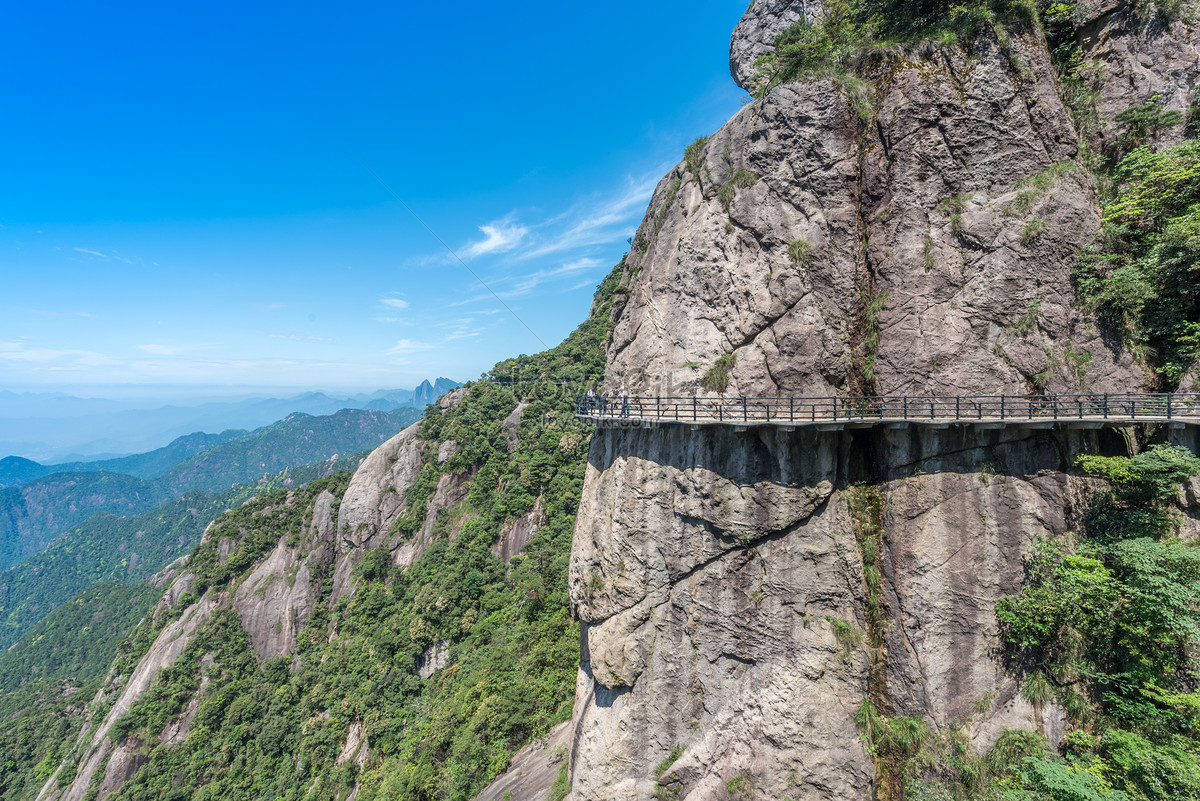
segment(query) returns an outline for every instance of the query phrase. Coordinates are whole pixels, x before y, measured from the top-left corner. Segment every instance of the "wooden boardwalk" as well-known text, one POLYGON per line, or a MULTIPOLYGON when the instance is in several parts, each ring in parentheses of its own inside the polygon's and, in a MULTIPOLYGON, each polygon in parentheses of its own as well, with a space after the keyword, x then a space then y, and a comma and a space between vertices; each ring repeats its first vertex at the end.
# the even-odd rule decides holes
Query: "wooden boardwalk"
POLYGON ((830 429, 888 426, 892 427, 968 425, 993 428, 1010 426, 1049 427, 1060 425, 1095 428, 1107 425, 1168 424, 1178 427, 1200 424, 1200 393, 1132 393, 1122 394, 952 396, 778 397, 681 397, 577 398, 576 417, 602 426, 631 427, 664 425, 807 428, 830 429))

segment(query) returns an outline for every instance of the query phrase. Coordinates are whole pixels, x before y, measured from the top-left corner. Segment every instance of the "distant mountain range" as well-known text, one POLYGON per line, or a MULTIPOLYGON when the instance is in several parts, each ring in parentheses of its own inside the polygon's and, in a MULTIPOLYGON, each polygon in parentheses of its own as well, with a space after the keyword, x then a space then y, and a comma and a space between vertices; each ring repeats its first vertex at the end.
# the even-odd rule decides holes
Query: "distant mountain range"
MULTIPOLYGON (((354 470, 364 454, 418 419, 421 412, 407 405, 391 411, 345 409, 320 417, 298 412, 254 431, 232 430, 219 434, 190 434, 154 451, 120 458, 49 466, 15 456, 0 460, 0 477, 14 485, 0 489, 0 651, 57 606, 98 581, 137 582, 194 548, 206 524, 226 508, 235 507, 264 489, 297 486, 340 469, 354 470)), ((427 393, 435 387, 427 382, 417 389, 427 393)))
MULTIPOLYGON (((81 398, 53 393, 17 393, 0 389, 0 454, 11 454, 21 458, 0 462, 0 488, 52 472, 109 470, 147 478, 175 462, 177 453, 188 454, 213 444, 211 439, 182 442, 198 431, 221 431, 236 437, 237 431, 258 428, 297 412, 320 416, 350 408, 386 412, 405 407, 420 409, 460 383, 448 379, 425 380, 415 389, 380 390, 371 394, 337 395, 313 392, 283 398, 263 397, 189 405, 165 405, 154 408, 136 408, 136 404, 106 399, 81 398), (94 467, 97 462, 120 462, 121 455, 138 453, 133 462, 94 467), (40 472, 28 462, 36 462, 54 469, 40 472)), ((222 437, 226 434, 205 434, 204 438, 222 437)))

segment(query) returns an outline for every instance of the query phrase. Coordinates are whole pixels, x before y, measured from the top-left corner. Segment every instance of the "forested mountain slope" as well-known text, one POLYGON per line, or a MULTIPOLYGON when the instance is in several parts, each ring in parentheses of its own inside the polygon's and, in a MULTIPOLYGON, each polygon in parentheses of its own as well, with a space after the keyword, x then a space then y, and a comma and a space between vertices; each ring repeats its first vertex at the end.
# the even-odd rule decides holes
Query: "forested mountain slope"
POLYGON ((81 798, 114 792, 121 798, 162 797, 181 792, 236 798, 288 797, 469 798, 501 771, 517 748, 570 716, 579 644, 566 596, 566 565, 590 431, 573 419, 573 385, 599 376, 611 310, 619 290, 616 271, 600 286, 592 317, 556 349, 498 364, 492 374, 504 383, 476 382, 451 393, 414 425, 381 446, 354 472, 296 489, 267 493, 218 518, 194 553, 172 568, 174 576, 155 612, 134 632, 82 722, 78 741, 21 742, 27 757, 5 775, 7 797, 81 798), (64 758, 53 777, 38 776, 47 755, 64 758))
MULTIPOLYGON (((55 536, 101 512, 128 517, 144 513, 193 490, 224 493, 234 485, 251 483, 284 469, 324 461, 340 453, 344 456, 370 449, 419 416, 414 409, 401 409, 391 412, 344 410, 320 418, 298 413, 256 431, 222 435, 206 449, 186 457, 149 479, 109 472, 53 473, 15 487, 0 489, 0 570, 9 568, 45 548, 55 536)), ((181 451, 170 447, 166 453, 146 453, 147 461, 132 457, 105 463, 135 465, 147 470, 159 468, 163 459, 181 451)))

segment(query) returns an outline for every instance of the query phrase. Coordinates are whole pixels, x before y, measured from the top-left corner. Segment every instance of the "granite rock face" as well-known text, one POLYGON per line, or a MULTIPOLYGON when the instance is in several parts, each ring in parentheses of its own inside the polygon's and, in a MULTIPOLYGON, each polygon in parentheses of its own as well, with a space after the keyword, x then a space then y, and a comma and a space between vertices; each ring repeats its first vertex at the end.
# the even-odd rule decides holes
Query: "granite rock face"
POLYGON ((735 29, 730 46, 730 71, 736 83, 753 94, 759 87, 755 62, 761 57, 773 52, 775 39, 782 31, 802 18, 810 22, 817 21, 823 12, 821 0, 753 0, 735 29))
MULTIPOLYGON (((583 628, 572 745, 572 799, 727 798, 731 781, 746 776, 755 798, 856 799, 894 797, 893 777, 867 753, 854 724, 855 711, 868 699, 887 715, 919 715, 938 734, 956 730, 983 752, 1008 728, 1034 729, 1060 739, 1066 716, 1052 704, 1036 710, 1019 694, 1019 678, 1003 663, 994 604, 1022 587, 1025 556, 1039 537, 1061 536, 1078 524, 1088 484, 1070 469, 1079 452, 1120 452, 1127 444, 1113 431, 965 426, 827 431, 679 427, 602 429, 593 438, 570 564, 571 599, 583 628), (868 566, 882 575, 878 595, 867 593, 868 566)), ((1069 273, 1080 249, 1094 243, 1100 222, 1097 188, 1080 160, 1081 145, 1042 35, 983 32, 964 46, 881 56, 867 68, 868 92, 829 78, 779 85, 749 104, 659 184, 627 260, 607 362, 606 392, 624 384, 634 396, 706 396, 700 377, 721 358, 734 354, 728 396, 974 395, 1131 391, 1151 385, 1141 367, 1080 307, 1069 273)), ((1125 78, 1104 84, 1096 112, 1105 117, 1162 93, 1171 109, 1192 93, 1196 38, 1186 26, 1137 27, 1125 5, 1080 16, 1083 46, 1125 78)), ((730 68, 740 85, 754 91, 753 65, 782 29, 819 5, 757 0, 735 29, 730 68)))
POLYGON ((593 446, 573 549, 571 594, 584 627, 572 756, 573 799, 648 799, 665 785, 686 799, 720 798, 729 781, 747 773, 763 798, 870 799, 877 788, 876 768, 857 734, 853 715, 866 698, 885 699, 887 714, 922 715, 938 733, 960 725, 976 747, 985 751, 1006 728, 1030 728, 1061 737, 1063 718, 1055 707, 1035 711, 1025 702, 999 656, 995 601, 1020 589, 1024 556, 1037 537, 1064 533, 1080 487, 1065 473, 1071 453, 1096 445, 1094 433, 953 429, 844 432, 690 429, 603 430, 593 446), (873 680, 862 540, 874 525, 879 528, 884 616, 877 652, 884 670, 873 680), (683 752, 663 777, 656 768, 677 745, 683 752), (864 636, 850 644, 837 633, 847 624, 864 636))
MULTIPOLYGON (((1169 20, 1145 7, 1137 9, 1120 0, 1096 0, 1084 14, 1078 31, 1084 62, 1094 62, 1098 93, 1096 104, 1098 123, 1097 144, 1104 147, 1122 133, 1123 126, 1113 120, 1119 112, 1154 101, 1164 110, 1187 113, 1196 102, 1196 91, 1200 83, 1200 40, 1195 21, 1185 12, 1177 19, 1169 20)), ((1156 144, 1167 145, 1181 142, 1185 130, 1183 124, 1166 128, 1156 136, 1156 144)))
POLYGON ((723 355, 736 354, 730 395, 984 394, 1124 390, 1144 382, 1129 355, 1102 339, 1093 322, 1078 310, 1069 271, 1079 249, 1093 241, 1099 224, 1095 186, 1073 160, 1078 152, 1077 136, 1057 91, 1043 40, 1013 37, 1005 48, 986 32, 973 43, 971 55, 948 49, 919 60, 903 59, 877 68, 873 117, 864 123, 842 85, 830 80, 785 84, 750 104, 708 140, 699 176, 683 163, 660 183, 627 264, 628 299, 617 317, 607 372, 610 393, 623 382, 637 395, 690 395, 705 369, 723 355))

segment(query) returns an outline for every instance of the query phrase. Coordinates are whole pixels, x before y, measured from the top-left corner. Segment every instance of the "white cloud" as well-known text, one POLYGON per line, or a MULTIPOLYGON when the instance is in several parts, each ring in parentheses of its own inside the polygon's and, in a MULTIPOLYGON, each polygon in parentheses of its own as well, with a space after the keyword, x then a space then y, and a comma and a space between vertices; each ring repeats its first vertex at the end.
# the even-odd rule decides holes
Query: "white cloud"
POLYGON ((395 297, 380 298, 379 303, 386 307, 401 310, 407 309, 410 305, 408 301, 395 297))
POLYGON ((630 231, 643 214, 659 180, 659 172, 637 180, 630 178, 619 194, 600 201, 593 205, 581 204, 547 223, 548 228, 564 223, 566 227, 545 239, 538 245, 520 254, 523 259, 535 258, 567 250, 601 244, 608 244, 619 238, 626 231, 630 231))
POLYGON ((74 250, 82 253, 106 259, 109 258, 105 254, 95 251, 80 247, 76 247, 74 250))
POLYGON ((527 227, 515 221, 515 213, 511 213, 503 218, 479 227, 485 238, 481 241, 471 243, 463 251, 463 257, 468 258, 473 258, 484 255, 511 251, 521 243, 530 231, 527 227))
POLYGON ((385 351, 388 355, 401 355, 414 353, 431 349, 433 346, 427 343, 415 340, 407 339, 401 339, 391 348, 385 351))
POLYGON ((507 296, 514 296, 528 293, 546 281, 565 276, 572 276, 582 271, 593 269, 601 263, 599 259, 585 257, 568 262, 556 268, 539 270, 529 274, 520 279, 509 292, 503 293, 507 296))

